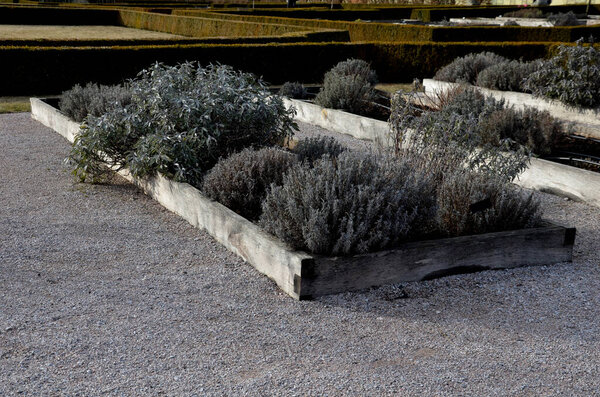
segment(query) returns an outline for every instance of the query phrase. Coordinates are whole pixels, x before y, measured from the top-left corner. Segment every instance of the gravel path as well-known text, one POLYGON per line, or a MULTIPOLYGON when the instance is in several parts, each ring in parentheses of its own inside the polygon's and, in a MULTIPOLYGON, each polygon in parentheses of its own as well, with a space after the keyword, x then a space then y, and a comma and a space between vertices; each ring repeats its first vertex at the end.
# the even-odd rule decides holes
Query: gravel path
POLYGON ((600 254, 600 209, 543 194, 549 219, 578 226, 574 263, 471 274, 331 296, 308 302, 295 302, 203 232, 193 228, 119 179, 110 185, 76 185, 62 161, 68 152, 66 140, 22 114, 0 115, 0 395, 147 395, 332 396, 345 395, 460 396, 600 395, 600 254))

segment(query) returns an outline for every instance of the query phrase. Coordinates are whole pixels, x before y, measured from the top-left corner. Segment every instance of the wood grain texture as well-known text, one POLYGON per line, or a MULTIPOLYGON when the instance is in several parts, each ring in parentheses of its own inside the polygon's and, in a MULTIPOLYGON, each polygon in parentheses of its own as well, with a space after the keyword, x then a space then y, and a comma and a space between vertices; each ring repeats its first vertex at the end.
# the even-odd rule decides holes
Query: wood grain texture
POLYGON ((574 230, 558 226, 545 227, 419 242, 407 243, 397 249, 369 254, 335 258, 329 257, 316 257, 311 269, 303 268, 301 298, 306 299, 316 296, 366 288, 379 285, 428 279, 448 274, 469 272, 479 270, 511 268, 527 265, 540 265, 571 261, 574 230))

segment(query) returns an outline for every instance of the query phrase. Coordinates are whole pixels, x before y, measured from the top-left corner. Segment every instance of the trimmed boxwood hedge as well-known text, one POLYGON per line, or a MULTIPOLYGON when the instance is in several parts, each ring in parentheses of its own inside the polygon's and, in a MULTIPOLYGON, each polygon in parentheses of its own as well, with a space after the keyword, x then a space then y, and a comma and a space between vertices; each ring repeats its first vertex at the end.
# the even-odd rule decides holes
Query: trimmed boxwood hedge
POLYGON ((45 7, 0 6, 0 24, 8 24, 15 25, 19 24, 26 25, 119 25, 119 11, 112 9, 85 9, 69 8, 45 7))
POLYGON ((282 84, 293 76, 295 80, 311 83, 321 82, 325 72, 338 62, 350 58, 358 58, 370 62, 382 82, 408 82, 417 77, 421 78, 432 76, 437 69, 458 57, 474 52, 491 51, 512 59, 522 58, 528 60, 545 56, 555 48, 557 44, 543 43, 414 43, 314 43, 219 45, 204 44, 161 46, 138 46, 105 48, 91 47, 0 47, 1 58, 0 71, 11 78, 0 80, 0 92, 5 95, 21 95, 60 92, 71 87, 76 83, 83 84, 92 81, 102 84, 113 84, 135 76, 138 71, 157 61, 169 64, 196 60, 205 64, 217 62, 230 65, 237 69, 252 72, 273 84, 282 84), (306 67, 306 59, 312 59, 310 67, 306 67))
POLYGON ((308 27, 301 29, 296 26, 280 24, 239 21, 232 20, 228 21, 212 18, 205 18, 178 16, 127 10, 119 10, 120 25, 132 28, 151 30, 186 36, 197 37, 234 37, 257 36, 273 36, 294 33, 301 31, 314 31, 317 29, 308 27))
POLYGON ((506 41, 541 42, 573 42, 582 37, 594 36, 600 39, 600 26, 539 27, 529 27, 471 26, 456 26, 452 27, 417 25, 398 25, 378 23, 372 23, 290 18, 253 15, 244 11, 220 13, 198 10, 175 10, 173 14, 215 18, 225 20, 234 20, 258 23, 273 23, 314 28, 343 29, 348 30, 350 37, 352 41, 371 41, 408 42, 421 41, 450 42, 469 42, 475 39, 479 41, 502 42, 506 41))

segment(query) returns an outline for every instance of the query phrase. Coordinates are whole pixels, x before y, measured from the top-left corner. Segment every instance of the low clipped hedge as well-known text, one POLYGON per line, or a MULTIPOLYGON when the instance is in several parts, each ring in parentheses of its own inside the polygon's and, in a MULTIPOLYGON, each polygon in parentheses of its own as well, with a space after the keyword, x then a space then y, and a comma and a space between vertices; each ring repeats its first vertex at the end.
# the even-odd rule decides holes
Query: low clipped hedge
POLYGON ((0 6, 0 24, 9 24, 14 25, 18 24, 27 25, 119 25, 119 11, 114 9, 84 9, 70 8, 46 7, 0 6))
POLYGON ((587 38, 591 36, 600 38, 600 26, 577 26, 543 27, 503 26, 467 26, 445 27, 435 27, 432 31, 431 41, 440 42, 452 42, 469 41, 476 37, 479 41, 490 41, 494 42, 509 41, 550 42, 574 42, 582 37, 587 38))
MULTIPOLYGON (((386 8, 384 11, 374 7, 373 8, 353 9, 339 9, 335 10, 319 8, 303 8, 299 9, 293 8, 269 9, 260 8, 241 10, 244 14, 256 16, 264 16, 307 19, 317 19, 337 21, 374 20, 386 19, 384 20, 407 19, 411 17, 412 7, 402 7, 386 8)), ((236 13, 239 11, 226 9, 219 12, 236 13)))
MULTIPOLYGON (((297 26, 286 25, 282 24, 247 22, 245 21, 225 21, 220 19, 177 16, 153 13, 125 10, 119 10, 119 19, 120 25, 132 28, 151 30, 186 36, 197 37, 233 37, 256 36, 273 36, 297 33, 300 31, 297 26)), ((314 28, 307 28, 303 31, 314 31, 314 28)))
POLYGON ((338 62, 350 58, 362 59, 371 63, 371 67, 378 71, 380 82, 410 82, 416 77, 421 78, 431 76, 440 68, 454 59, 474 52, 491 51, 508 58, 529 60, 545 57, 557 47, 555 43, 451 43, 414 42, 410 43, 297 43, 225 45, 213 44, 109 47, 0 47, 1 58, 0 71, 9 78, 0 81, 0 92, 4 95, 22 95, 61 92, 75 85, 95 81, 101 84, 114 84, 135 76, 138 71, 157 61, 171 64, 196 60, 204 64, 218 62, 231 65, 235 68, 254 73, 272 84, 281 84, 293 78, 306 83, 321 82, 325 72, 338 62), (311 67, 306 67, 306 59, 311 59, 311 67))
POLYGON ((573 42, 582 37, 586 38, 591 35, 600 38, 600 26, 539 27, 528 27, 512 26, 508 27, 492 26, 454 26, 398 25, 379 23, 371 23, 297 18, 285 17, 259 16, 254 13, 243 10, 236 11, 228 10, 224 12, 213 12, 202 10, 175 10, 174 14, 218 19, 230 21, 241 21, 257 23, 281 24, 311 28, 347 30, 352 41, 375 41, 398 42, 430 41, 439 42, 470 42, 474 40, 496 42, 510 41, 537 42, 573 42))

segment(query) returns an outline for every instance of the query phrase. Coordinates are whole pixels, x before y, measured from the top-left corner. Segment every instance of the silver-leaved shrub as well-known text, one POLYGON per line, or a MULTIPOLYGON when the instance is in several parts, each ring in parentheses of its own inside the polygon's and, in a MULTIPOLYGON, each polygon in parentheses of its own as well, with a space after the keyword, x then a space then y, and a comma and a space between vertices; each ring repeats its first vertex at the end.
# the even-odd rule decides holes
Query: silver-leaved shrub
POLYGON ((217 201, 250 220, 257 220, 261 213, 261 206, 268 190, 272 184, 278 185, 282 183, 284 173, 298 161, 296 156, 292 153, 279 148, 263 148, 258 150, 249 148, 220 160, 205 176, 203 182, 203 192, 209 197, 217 201))
POLYGON ((584 45, 583 40, 579 40, 575 45, 559 45, 556 55, 542 62, 539 68, 529 76, 525 83, 525 87, 536 95, 558 100, 568 105, 575 107, 594 108, 600 106, 600 51, 592 45, 584 45))
POLYGON ((325 74, 322 88, 315 98, 315 103, 326 108, 342 109, 353 113, 362 114, 368 113, 376 96, 375 87, 377 80, 376 72, 372 70, 367 62, 357 59, 348 59, 337 64, 325 74))
POLYGON ((320 254, 341 255, 374 251, 389 247, 411 238, 418 238, 433 221, 435 214, 435 189, 432 181, 421 172, 414 170, 410 163, 401 159, 347 151, 334 158, 326 156, 314 162, 312 166, 307 161, 294 166, 284 175, 282 186, 272 186, 264 202, 260 225, 268 231, 296 248, 320 254))
POLYGON ((222 65, 210 65, 205 67, 192 63, 185 63, 175 66, 156 64, 143 71, 130 83, 132 103, 124 108, 113 109, 99 117, 88 116, 81 132, 74 144, 70 157, 76 165, 74 173, 84 180, 101 172, 100 162, 110 157, 109 164, 119 166, 129 166, 135 176, 151 175, 157 172, 179 181, 184 181, 196 186, 201 186, 203 174, 222 157, 250 146, 268 146, 280 143, 291 136, 296 125, 293 120, 293 111, 286 109, 280 97, 270 94, 265 85, 251 74, 235 71, 231 67, 222 65))

